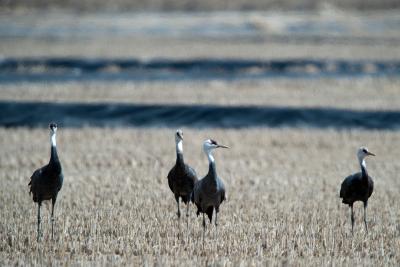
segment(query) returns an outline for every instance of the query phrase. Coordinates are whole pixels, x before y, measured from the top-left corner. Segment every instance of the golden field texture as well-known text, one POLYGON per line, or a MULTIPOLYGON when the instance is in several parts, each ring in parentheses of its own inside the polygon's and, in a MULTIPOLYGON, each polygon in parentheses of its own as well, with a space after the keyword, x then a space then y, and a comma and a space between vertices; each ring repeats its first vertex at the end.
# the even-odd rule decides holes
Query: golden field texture
POLYGON ((347 131, 294 129, 254 129, 232 130, 211 129, 205 130, 184 129, 184 152, 186 161, 194 167, 200 177, 206 174, 208 166, 206 158, 201 149, 203 139, 211 137, 224 144, 231 146, 230 150, 215 151, 218 172, 225 182, 227 189, 227 200, 220 209, 218 234, 213 226, 207 225, 206 242, 202 248, 201 219, 195 217, 195 208, 191 206, 189 231, 186 230, 185 215, 178 223, 174 198, 168 187, 166 175, 175 162, 174 129, 103 129, 97 128, 59 129, 57 143, 64 170, 65 180, 56 205, 55 241, 50 240, 49 205, 43 205, 43 237, 40 243, 36 242, 36 206, 28 193, 29 177, 35 169, 48 162, 49 154, 48 129, 0 128, 0 172, 2 185, 0 189, 0 265, 47 265, 106 266, 123 264, 153 266, 216 266, 303 265, 369 266, 386 265, 397 265, 400 259, 400 209, 398 200, 400 184, 399 176, 398 132, 357 130, 347 131), (367 161, 369 173, 375 179, 375 190, 369 202, 368 213, 369 234, 365 233, 362 218, 362 204, 356 205, 355 235, 351 237, 349 209, 340 202, 338 191, 343 178, 359 169, 355 153, 359 145, 367 145, 377 156, 367 161))

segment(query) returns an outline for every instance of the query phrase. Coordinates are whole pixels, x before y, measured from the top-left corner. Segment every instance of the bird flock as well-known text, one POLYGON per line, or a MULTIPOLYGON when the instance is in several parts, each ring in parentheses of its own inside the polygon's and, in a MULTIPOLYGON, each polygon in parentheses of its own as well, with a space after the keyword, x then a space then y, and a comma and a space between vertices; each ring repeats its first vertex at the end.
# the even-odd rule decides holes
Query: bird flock
MULTIPOLYGON (((230 147, 220 144, 212 139, 208 139, 203 142, 203 150, 207 157, 209 165, 208 172, 203 178, 199 179, 194 169, 187 164, 184 160, 183 151, 183 132, 179 128, 175 133, 176 159, 175 165, 171 169, 167 175, 169 187, 174 195, 177 205, 177 216, 179 221, 181 216, 180 205, 181 200, 186 206, 186 223, 189 228, 189 209, 191 201, 197 208, 197 217, 202 213, 203 239, 204 243, 206 228, 206 214, 211 224, 214 215, 214 221, 217 233, 218 215, 220 206, 226 199, 226 191, 224 183, 217 173, 216 163, 213 154, 214 150, 221 148, 227 149, 230 147)), ((54 210, 58 193, 62 187, 64 176, 63 178, 62 166, 58 156, 56 143, 57 123, 50 123, 50 142, 51 146, 50 159, 48 164, 34 171, 30 179, 29 186, 34 202, 38 204, 37 217, 37 241, 40 242, 41 232, 40 225, 41 221, 40 210, 42 202, 50 199, 52 203, 51 216, 51 236, 54 240, 54 210)), ((362 201, 364 205, 364 221, 366 234, 368 231, 366 211, 369 199, 373 192, 374 186, 373 180, 368 174, 365 161, 368 156, 376 156, 365 147, 360 147, 357 152, 357 157, 360 165, 361 171, 346 177, 342 182, 339 195, 343 203, 349 205, 351 213, 351 233, 354 234, 354 215, 353 204, 357 201, 362 201)))

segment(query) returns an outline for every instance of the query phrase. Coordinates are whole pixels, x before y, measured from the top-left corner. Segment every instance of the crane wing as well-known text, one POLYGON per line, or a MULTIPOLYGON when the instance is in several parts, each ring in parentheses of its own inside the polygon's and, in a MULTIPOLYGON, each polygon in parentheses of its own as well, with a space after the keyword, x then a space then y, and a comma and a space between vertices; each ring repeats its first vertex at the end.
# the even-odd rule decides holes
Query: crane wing
POLYGON ((30 178, 30 182, 29 182, 28 186, 30 186, 30 193, 34 192, 40 178, 42 174, 43 170, 43 168, 41 168, 34 171, 34 172, 30 178))

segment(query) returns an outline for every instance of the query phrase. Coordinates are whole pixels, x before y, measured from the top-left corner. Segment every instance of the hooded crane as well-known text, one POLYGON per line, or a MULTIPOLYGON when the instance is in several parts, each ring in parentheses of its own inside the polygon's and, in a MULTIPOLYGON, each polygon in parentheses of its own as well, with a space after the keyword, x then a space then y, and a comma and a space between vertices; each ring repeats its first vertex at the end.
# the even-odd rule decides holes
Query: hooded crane
POLYGON ((208 158, 209 164, 209 169, 207 175, 197 183, 194 188, 192 195, 192 200, 197 207, 197 216, 201 213, 203 213, 203 245, 204 243, 205 229, 206 227, 205 214, 207 214, 211 224, 212 220, 213 212, 215 209, 215 224, 217 228, 217 215, 219 211, 219 207, 221 203, 225 200, 225 187, 223 181, 219 178, 217 174, 215 161, 212 153, 214 149, 219 148, 230 148, 219 144, 215 141, 211 139, 209 139, 203 142, 203 149, 208 158))
POLYGON ((178 211, 177 212, 178 220, 181 216, 180 207, 180 197, 187 206, 187 214, 186 212, 187 220, 187 224, 188 226, 189 212, 190 196, 193 190, 194 186, 198 179, 195 171, 189 165, 185 164, 183 156, 183 133, 181 130, 177 130, 175 135, 176 151, 177 158, 175 164, 168 174, 168 184, 171 190, 174 194, 177 204, 178 211))
POLYGON ((341 185, 340 194, 340 198, 342 198, 342 203, 349 205, 351 209, 351 213, 352 233, 353 235, 354 222, 354 218, 353 203, 357 201, 362 201, 364 204, 364 221, 366 233, 368 233, 367 221, 366 216, 366 210, 369 198, 373 192, 374 184, 372 179, 367 172, 365 158, 368 156, 376 156, 365 147, 359 147, 357 154, 358 160, 361 168, 361 172, 356 173, 345 178, 341 185))
POLYGON ((63 181, 63 177, 61 164, 58 157, 56 146, 56 138, 57 126, 54 122, 49 125, 50 129, 51 153, 50 160, 48 164, 38 169, 34 172, 28 185, 30 186, 30 193, 32 193, 34 202, 38 203, 37 226, 37 241, 39 241, 40 233, 40 221, 41 223, 40 210, 42 201, 51 199, 52 203, 51 217, 52 227, 52 240, 54 236, 53 226, 54 224, 54 208, 59 190, 61 189, 63 181))

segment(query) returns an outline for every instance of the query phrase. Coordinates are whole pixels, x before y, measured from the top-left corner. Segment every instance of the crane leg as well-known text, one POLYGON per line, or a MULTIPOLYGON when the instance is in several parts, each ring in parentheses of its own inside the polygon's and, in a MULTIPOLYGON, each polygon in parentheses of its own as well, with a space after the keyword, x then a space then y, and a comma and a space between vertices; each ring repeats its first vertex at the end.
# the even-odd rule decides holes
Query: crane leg
POLYGON ((218 224, 217 220, 218 216, 218 212, 217 208, 213 209, 215 210, 215 228, 216 226, 215 235, 216 235, 215 239, 219 238, 218 237, 218 224))
POLYGON ((186 218, 187 220, 186 219, 187 223, 187 230, 189 230, 189 207, 190 201, 188 201, 187 204, 186 218))
POLYGON ((38 204, 38 208, 37 221, 37 242, 39 242, 40 238, 40 224, 41 220, 40 213, 41 203, 39 200, 38 204))
POLYGON ((54 240, 54 209, 56 201, 56 197, 53 197, 52 200, 52 209, 51 213, 52 233, 52 240, 54 240))
POLYGON ((218 212, 218 208, 215 208, 215 224, 216 228, 218 225, 217 216, 218 212))
POLYGON ((366 234, 368 234, 367 219, 366 220, 367 215, 366 212, 367 206, 367 202, 364 202, 364 222, 365 226, 366 234))
POLYGON ((181 214, 180 209, 180 201, 179 196, 175 196, 177 204, 178 211, 177 212, 178 219, 180 219, 181 214))
POLYGON ((186 218, 187 227, 187 231, 185 232, 187 232, 186 241, 188 244, 189 240, 190 231, 189 226, 189 207, 190 201, 188 201, 186 205, 187 205, 186 218))
POLYGON ((351 211, 351 223, 352 225, 351 230, 353 236, 354 234, 353 230, 354 226, 354 216, 353 205, 350 205, 351 211))
POLYGON ((205 213, 203 213, 203 246, 204 248, 204 244, 205 234, 206 226, 205 213))

